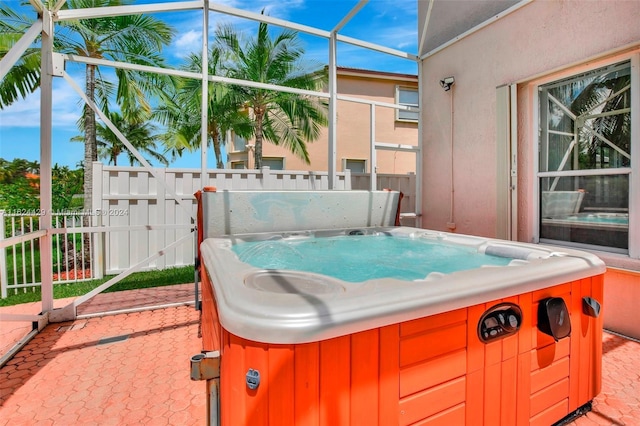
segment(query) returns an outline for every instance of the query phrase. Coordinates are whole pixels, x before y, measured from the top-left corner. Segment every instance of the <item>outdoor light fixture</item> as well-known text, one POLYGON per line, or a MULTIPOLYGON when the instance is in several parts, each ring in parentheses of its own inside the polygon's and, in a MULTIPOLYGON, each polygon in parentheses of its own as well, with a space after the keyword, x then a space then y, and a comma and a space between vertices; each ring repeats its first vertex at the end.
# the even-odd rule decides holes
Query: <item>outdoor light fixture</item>
POLYGON ((439 81, 442 88, 446 91, 449 91, 454 83, 454 81, 455 81, 453 76, 449 77, 447 77, 439 81))

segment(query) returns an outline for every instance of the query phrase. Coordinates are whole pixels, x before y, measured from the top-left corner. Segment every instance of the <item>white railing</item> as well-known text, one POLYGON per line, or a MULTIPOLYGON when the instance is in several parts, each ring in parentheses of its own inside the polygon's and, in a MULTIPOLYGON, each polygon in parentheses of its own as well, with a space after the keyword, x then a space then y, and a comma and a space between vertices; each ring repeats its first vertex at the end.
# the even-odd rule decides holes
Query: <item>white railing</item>
MULTIPOLYGON (((10 212, 0 211, 0 240, 14 239, 14 243, 0 248, 0 288, 2 297, 22 291, 32 291, 41 284, 39 247, 40 241, 39 234, 35 233, 40 227, 39 216, 49 213, 38 210, 31 211, 14 211, 10 212), (15 238, 23 235, 25 238, 15 238)), ((79 228, 83 226, 84 214, 77 212, 52 212, 52 227, 58 229, 66 229, 65 233, 54 235, 52 239, 53 265, 53 279, 54 284, 66 283, 87 280, 96 278, 95 270, 91 266, 91 261, 94 257, 94 248, 91 242, 91 234, 87 232, 74 232, 74 228, 79 228)))

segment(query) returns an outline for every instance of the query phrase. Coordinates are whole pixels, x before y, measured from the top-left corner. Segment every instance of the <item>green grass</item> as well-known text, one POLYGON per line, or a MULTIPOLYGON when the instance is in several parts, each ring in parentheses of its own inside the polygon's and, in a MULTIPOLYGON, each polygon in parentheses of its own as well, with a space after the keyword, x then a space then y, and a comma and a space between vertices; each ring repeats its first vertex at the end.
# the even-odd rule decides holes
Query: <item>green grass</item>
POLYGON ((40 252, 38 248, 33 249, 33 264, 32 264, 31 251, 31 246, 32 242, 30 241, 16 245, 15 256, 15 270, 14 267, 14 253, 12 249, 7 248, 6 251, 7 275, 10 283, 14 282, 14 276, 17 271, 18 282, 22 282, 23 278, 23 263, 26 271, 28 280, 32 279, 31 270, 32 272, 32 265, 35 267, 35 278, 36 282, 40 281, 40 252), (24 256, 22 255, 23 247, 24 245, 24 256))
MULTIPOLYGON (((190 283, 194 282, 194 270, 193 266, 187 266, 142 272, 132 274, 113 286, 103 292, 111 292, 164 286, 168 285, 190 283)), ((82 296, 112 278, 113 274, 102 279, 63 284, 55 284, 53 288, 54 299, 78 296, 82 296)), ((37 287, 26 288, 25 293, 21 288, 18 294, 9 294, 7 298, 0 300, 0 306, 9 306, 24 303, 41 301, 41 290, 39 286, 37 287)))

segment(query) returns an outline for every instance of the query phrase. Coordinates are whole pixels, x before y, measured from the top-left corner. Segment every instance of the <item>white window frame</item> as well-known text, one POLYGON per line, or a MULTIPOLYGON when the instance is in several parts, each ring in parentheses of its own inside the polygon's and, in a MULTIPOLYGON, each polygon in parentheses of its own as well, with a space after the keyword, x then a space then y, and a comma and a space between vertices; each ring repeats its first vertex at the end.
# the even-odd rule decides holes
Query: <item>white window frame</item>
MULTIPOLYGON (((593 61, 587 66, 553 74, 537 81, 532 87, 532 139, 535 150, 532 152, 534 161, 533 186, 533 213, 532 217, 534 236, 534 242, 540 242, 540 178, 551 176, 552 172, 540 172, 539 156, 540 148, 539 122, 540 118, 539 88, 549 83, 579 74, 625 61, 630 61, 631 73, 631 163, 629 175, 629 233, 628 250, 624 251, 627 256, 633 259, 640 259, 640 53, 635 52, 631 54, 617 56, 606 61, 593 61)), ((576 246, 582 248, 601 251, 605 248, 601 246, 594 246, 556 240, 552 240, 554 245, 576 246)), ((581 171, 580 175, 602 174, 602 170, 581 171)), ((612 249, 607 251, 615 252, 618 250, 612 249)))
MULTIPOLYGON (((395 111, 395 119, 396 121, 412 123, 418 123, 419 119, 419 112, 406 111, 397 109, 395 111), (403 113, 415 114, 417 118, 413 119, 399 116, 403 113)), ((395 102, 397 105, 401 105, 418 108, 420 103, 416 104, 400 103, 400 95, 401 91, 410 91, 415 92, 418 97, 418 103, 419 101, 419 92, 417 87, 408 86, 402 85, 395 85, 395 102)))

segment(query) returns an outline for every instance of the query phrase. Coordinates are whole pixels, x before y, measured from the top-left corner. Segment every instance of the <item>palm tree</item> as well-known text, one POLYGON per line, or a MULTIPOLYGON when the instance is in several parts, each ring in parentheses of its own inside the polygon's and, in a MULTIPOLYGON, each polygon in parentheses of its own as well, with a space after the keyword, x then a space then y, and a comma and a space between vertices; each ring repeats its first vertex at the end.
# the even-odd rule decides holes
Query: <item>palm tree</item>
POLYGON ((0 182, 5 184, 12 183, 15 179, 22 178, 30 174, 39 174, 39 163, 36 161, 31 161, 19 158, 16 158, 10 161, 0 158, 0 182))
MULTIPOLYGON (((32 47, 26 50, 2 81, 0 81, 0 109, 8 106, 20 98, 23 98, 34 91, 39 86, 40 76, 40 49, 32 47)), ((0 40, 0 58, 2 58, 8 53, 11 48, 22 36, 32 24, 33 20, 21 15, 4 4, 0 4, 0 40)))
MULTIPOLYGON (((200 80, 181 78, 175 80, 172 98, 163 100, 162 106, 156 113, 156 117, 167 126, 164 144, 174 156, 179 155, 185 150, 194 151, 200 148, 201 132, 201 120, 202 88, 200 80)), ((208 83, 208 121, 207 126, 208 144, 213 146, 217 164, 217 168, 224 168, 221 151, 224 136, 230 129, 239 136, 248 137, 252 135, 253 128, 247 114, 243 110, 242 105, 232 96, 228 85, 220 83, 208 83)), ((213 46, 208 55, 208 75, 216 75, 221 72, 221 51, 213 46)), ((191 54, 182 68, 187 71, 199 73, 202 69, 202 56, 197 54, 191 54)))
MULTIPOLYGON (((165 23, 149 15, 130 15, 59 22, 54 41, 54 50, 58 52, 152 66, 161 66, 164 62, 160 52, 163 46, 168 44, 173 36, 173 29, 165 23)), ((116 87, 104 79, 96 77, 100 73, 95 65, 86 64, 86 94, 88 98, 95 101, 97 96, 102 109, 106 107, 109 98, 114 95, 125 116, 137 109, 142 109, 150 113, 151 107, 146 98, 147 94, 154 93, 161 85, 152 80, 156 77, 128 70, 116 69, 118 83, 116 87)), ((16 100, 18 91, 22 96, 39 86, 39 69, 34 68, 34 57, 39 56, 39 52, 28 50, 22 59, 24 78, 19 70, 10 74, 13 77, 4 82, 0 92, 2 96, 2 105, 7 105, 16 100), (23 79, 33 79, 37 74, 38 84, 26 84, 23 79)), ((92 162, 97 160, 96 123, 95 114, 91 108, 85 105, 83 119, 85 148, 84 157, 84 201, 86 210, 91 208, 92 181, 92 162)), ((11 23, 0 26, 1 33, 0 54, 4 55, 11 40, 15 38, 15 30, 23 30, 29 27, 33 21, 28 18, 14 13, 6 5, 0 5, 0 15, 13 18, 11 23)), ((73 9, 129 5, 131 0, 68 0, 63 7, 73 9)), ((56 1, 47 0, 46 4, 50 9, 56 1)))
MULTIPOLYGON (((132 145, 142 154, 147 154, 147 161, 151 162, 149 157, 167 167, 169 163, 165 156, 156 150, 156 128, 148 119, 148 115, 139 110, 138 117, 125 117, 121 114, 117 112, 106 112, 107 117, 132 145)), ((139 162, 133 154, 105 124, 96 123, 96 137, 98 157, 105 160, 110 164, 117 165, 117 160, 120 154, 127 154, 129 163, 132 166, 139 162)), ((84 141, 84 137, 81 135, 72 138, 72 141, 84 141)))
MULTIPOLYGON (((216 32, 217 43, 228 53, 231 60, 227 65, 227 75, 233 78, 309 90, 319 90, 326 81, 326 71, 310 72, 302 64, 304 50, 299 44, 299 40, 295 31, 285 30, 271 40, 267 23, 260 23, 257 35, 246 43, 242 43, 237 32, 231 25, 221 25, 216 32)), ((319 135, 321 127, 327 125, 326 105, 318 99, 296 94, 273 91, 244 86, 234 86, 234 92, 240 102, 246 105, 252 113, 255 141, 255 167, 261 169, 263 138, 276 145, 282 145, 309 164, 310 160, 306 146, 306 142, 315 140, 319 135)))

